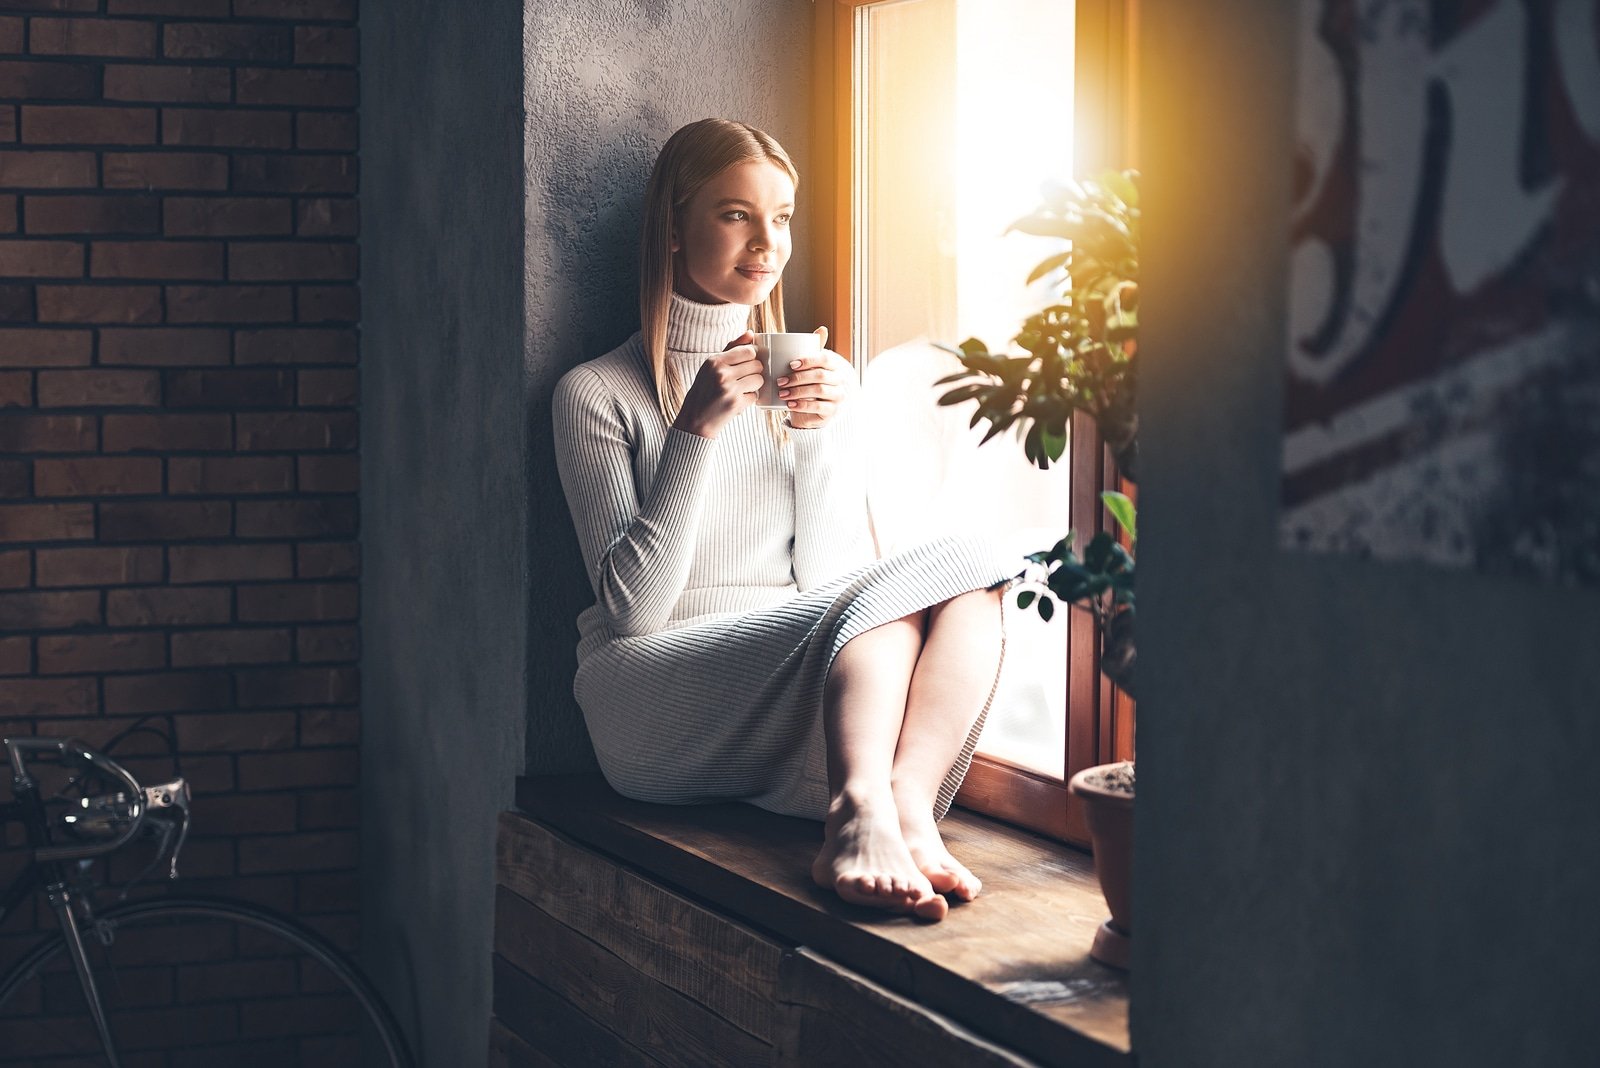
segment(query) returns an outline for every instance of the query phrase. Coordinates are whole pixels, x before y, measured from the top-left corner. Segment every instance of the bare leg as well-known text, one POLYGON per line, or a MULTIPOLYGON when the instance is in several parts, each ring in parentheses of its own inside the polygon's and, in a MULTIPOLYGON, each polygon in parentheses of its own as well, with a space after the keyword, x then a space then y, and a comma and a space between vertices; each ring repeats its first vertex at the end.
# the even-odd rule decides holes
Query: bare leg
POLYGON ((825 689, 824 708, 830 799, 823 847, 812 866, 813 880, 853 903, 916 913, 932 920, 942 917, 948 905, 919 869, 902 836, 892 773, 914 667, 923 644, 924 614, 920 612, 861 634, 846 644, 835 659, 825 689))
POLYGON ((981 881, 947 852, 932 815, 937 793, 993 687, 1001 644, 1001 591, 976 590, 929 609, 928 631, 908 688, 908 700, 891 773, 902 836, 911 855, 936 892, 970 900, 981 890, 981 881))

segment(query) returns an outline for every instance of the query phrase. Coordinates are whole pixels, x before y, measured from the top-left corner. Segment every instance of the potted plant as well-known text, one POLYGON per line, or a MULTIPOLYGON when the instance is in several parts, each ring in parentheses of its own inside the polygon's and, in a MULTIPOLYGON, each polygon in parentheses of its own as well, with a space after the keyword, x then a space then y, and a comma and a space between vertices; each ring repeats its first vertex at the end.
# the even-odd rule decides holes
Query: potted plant
MULTIPOLYGON (((971 425, 988 420, 985 443, 1010 427, 1020 434, 1026 458, 1043 469, 1064 455, 1072 413, 1079 410, 1093 418, 1121 476, 1133 482, 1137 460, 1137 369, 1139 213, 1137 173, 1126 171, 1045 189, 1044 203, 1011 227, 1024 233, 1065 239, 1071 246, 1042 260, 1028 277, 1029 284, 1044 278, 1059 279, 1053 302, 1025 320, 1013 341, 1024 354, 992 353, 980 339, 967 339, 955 352, 965 368, 936 384, 956 386, 938 400, 942 406, 977 401, 971 425)), ((1101 648, 1098 663, 1103 674, 1132 698, 1134 694, 1134 557, 1137 515, 1130 497, 1109 491, 1101 499, 1129 540, 1127 548, 1109 530, 1096 533, 1079 554, 1071 530, 1051 549, 1029 555, 1031 585, 1018 595, 1019 608, 1034 606, 1046 621, 1054 615, 1056 600, 1092 613, 1100 626, 1101 648)), ((1090 956, 1112 966, 1128 968, 1132 935, 1131 882, 1134 764, 1129 761, 1089 768, 1074 775, 1068 788, 1085 803, 1098 877, 1112 915, 1097 933, 1090 956)))

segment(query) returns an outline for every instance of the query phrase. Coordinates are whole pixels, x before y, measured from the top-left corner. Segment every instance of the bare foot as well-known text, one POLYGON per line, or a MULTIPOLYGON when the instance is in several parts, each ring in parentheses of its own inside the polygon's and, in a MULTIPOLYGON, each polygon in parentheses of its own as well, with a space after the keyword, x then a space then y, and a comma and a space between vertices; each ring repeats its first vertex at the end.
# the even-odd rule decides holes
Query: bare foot
POLYGON ((899 823, 903 840, 917 867, 928 880, 934 891, 940 894, 949 894, 965 901, 972 901, 982 889, 981 881, 951 855, 945 847, 931 812, 931 804, 918 807, 908 806, 910 813, 903 809, 899 815, 899 823))
POLYGON ((826 820, 824 846, 812 866, 812 877, 821 888, 833 890, 847 902, 899 912, 910 912, 926 920, 943 919, 949 904, 935 892, 927 877, 920 871, 900 833, 898 816, 890 794, 881 799, 867 799, 842 795, 832 803, 826 820))

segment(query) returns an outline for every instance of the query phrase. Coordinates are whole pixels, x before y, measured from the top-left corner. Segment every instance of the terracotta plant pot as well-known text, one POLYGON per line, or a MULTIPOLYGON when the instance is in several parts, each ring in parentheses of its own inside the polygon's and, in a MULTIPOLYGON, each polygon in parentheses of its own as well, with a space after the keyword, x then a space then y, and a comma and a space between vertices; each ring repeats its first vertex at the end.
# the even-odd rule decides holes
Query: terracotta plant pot
POLYGON ((1084 769, 1073 776, 1068 788, 1085 803, 1096 872, 1111 914, 1097 932, 1089 954, 1092 958, 1106 965, 1125 970, 1131 965, 1132 913, 1132 880, 1134 785, 1133 762, 1118 762, 1084 769))

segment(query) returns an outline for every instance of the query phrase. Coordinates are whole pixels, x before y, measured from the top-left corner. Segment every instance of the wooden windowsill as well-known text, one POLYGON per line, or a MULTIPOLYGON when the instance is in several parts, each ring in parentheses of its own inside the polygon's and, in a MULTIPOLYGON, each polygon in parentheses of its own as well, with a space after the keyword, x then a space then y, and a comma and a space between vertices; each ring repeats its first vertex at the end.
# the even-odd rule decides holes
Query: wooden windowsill
POLYGON ((848 905, 811 884, 808 868, 820 842, 820 825, 735 804, 691 807, 649 805, 620 798, 597 776, 524 777, 517 782, 517 805, 523 812, 592 849, 598 850, 790 944, 803 946, 1042 1065, 1131 1065, 1126 977, 1090 960, 1086 953, 1105 910, 1089 857, 1069 848, 958 808, 940 825, 949 846, 985 883, 978 900, 955 907, 944 921, 934 925, 848 905))

